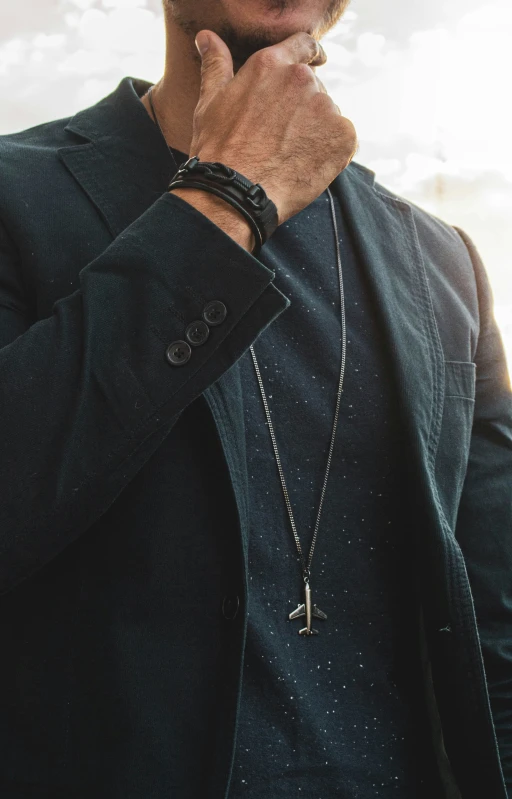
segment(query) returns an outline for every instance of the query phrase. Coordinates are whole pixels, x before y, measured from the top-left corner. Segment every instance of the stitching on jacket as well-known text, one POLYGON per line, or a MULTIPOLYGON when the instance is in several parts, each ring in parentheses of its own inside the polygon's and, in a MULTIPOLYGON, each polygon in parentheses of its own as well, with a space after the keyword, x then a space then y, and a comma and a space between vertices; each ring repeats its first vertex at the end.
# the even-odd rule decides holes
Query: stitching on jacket
POLYGON ((156 328, 152 325, 149 325, 149 330, 154 333, 161 342, 167 345, 169 344, 168 338, 164 337, 164 335, 156 328))
POLYGON ((187 292, 199 303, 202 305, 206 305, 207 301, 199 292, 192 287, 188 285, 184 287, 187 292))
POLYGON ((168 308, 169 312, 173 314, 182 324, 185 324, 185 315, 174 306, 169 304, 168 308))

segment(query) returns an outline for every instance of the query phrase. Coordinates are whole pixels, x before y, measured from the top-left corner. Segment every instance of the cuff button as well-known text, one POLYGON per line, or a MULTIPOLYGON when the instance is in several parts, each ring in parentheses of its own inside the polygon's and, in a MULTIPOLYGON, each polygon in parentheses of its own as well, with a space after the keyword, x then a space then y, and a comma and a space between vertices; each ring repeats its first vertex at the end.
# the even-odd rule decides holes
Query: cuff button
POLYGON ((185 341, 179 340, 170 344, 166 351, 166 356, 169 363, 174 366, 181 366, 188 362, 191 356, 192 351, 190 345, 185 341))
POLYGON ((185 336, 188 342, 193 346, 199 346, 205 343, 211 333, 208 326, 203 320, 197 320, 188 325, 185 332, 185 336))
POLYGON ((215 300, 207 304, 203 310, 202 316, 209 326, 216 326, 221 324, 226 319, 227 313, 227 307, 220 301, 215 300))

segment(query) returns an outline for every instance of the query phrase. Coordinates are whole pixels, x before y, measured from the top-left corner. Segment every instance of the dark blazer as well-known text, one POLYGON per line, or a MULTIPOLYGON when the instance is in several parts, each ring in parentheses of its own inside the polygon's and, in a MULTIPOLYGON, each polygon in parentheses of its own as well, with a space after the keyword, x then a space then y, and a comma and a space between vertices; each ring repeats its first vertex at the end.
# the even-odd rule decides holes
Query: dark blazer
MULTIPOLYGON (((126 78, 111 96, 73 117, 0 139, 0 435, 1 439, 0 614, 2 648, 0 690, 0 796, 4 799, 189 799, 226 797, 232 763, 246 623, 248 517, 244 426, 238 358, 291 303, 273 283, 275 274, 179 197, 166 193, 165 145, 136 95, 148 84, 126 78), (165 353, 213 299, 225 304, 228 314, 184 365, 172 366, 165 353)), ((411 636, 420 636, 431 719, 447 797, 505 799, 512 783, 512 399, 502 343, 492 313, 492 295, 482 262, 467 236, 376 184, 373 173, 353 162, 332 184, 355 238, 360 265, 371 281, 394 362, 416 510, 409 523, 417 545, 413 568, 423 609, 411 636)))

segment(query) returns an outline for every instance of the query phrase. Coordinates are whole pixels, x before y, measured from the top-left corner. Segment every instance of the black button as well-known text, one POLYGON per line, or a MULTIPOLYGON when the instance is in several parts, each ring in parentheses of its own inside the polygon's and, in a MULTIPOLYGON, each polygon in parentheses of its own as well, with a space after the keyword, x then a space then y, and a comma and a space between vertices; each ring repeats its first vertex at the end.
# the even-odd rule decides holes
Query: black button
POLYGON ((205 343, 209 336, 210 332, 208 325, 201 320, 197 320, 188 325, 185 333, 187 341, 194 346, 199 346, 205 343))
POLYGON ((240 604, 239 596, 225 596, 222 603, 222 613, 225 618, 229 620, 233 620, 236 616, 238 612, 240 604))
POLYGON ((179 340, 170 344, 166 352, 167 359, 171 365, 178 366, 184 365, 190 359, 192 351, 190 345, 185 341, 179 340))
POLYGON ((215 300, 207 304, 203 310, 203 319, 211 326, 216 326, 221 324, 225 319, 227 315, 227 307, 220 301, 215 300))

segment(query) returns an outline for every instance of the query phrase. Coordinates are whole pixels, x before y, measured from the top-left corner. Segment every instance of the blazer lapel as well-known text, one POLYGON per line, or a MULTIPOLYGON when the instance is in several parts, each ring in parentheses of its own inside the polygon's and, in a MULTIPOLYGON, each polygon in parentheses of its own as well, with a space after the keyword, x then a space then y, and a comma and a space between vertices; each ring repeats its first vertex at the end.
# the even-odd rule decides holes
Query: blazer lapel
POLYGON ((113 238, 117 237, 123 230, 142 214, 162 195, 176 170, 166 145, 158 129, 147 113, 139 97, 150 85, 146 82, 126 77, 113 93, 94 106, 76 114, 65 127, 66 131, 83 140, 75 144, 58 149, 59 156, 79 185, 96 207, 113 238))
POLYGON ((373 290, 375 302, 395 365, 395 374, 401 411, 415 469, 431 506, 435 505, 433 474, 435 451, 440 430, 444 392, 444 360, 425 268, 415 225, 412 208, 405 202, 378 190, 375 186, 373 172, 355 164, 337 177, 332 187, 338 196, 342 211, 348 221, 361 269, 365 270, 373 290))

